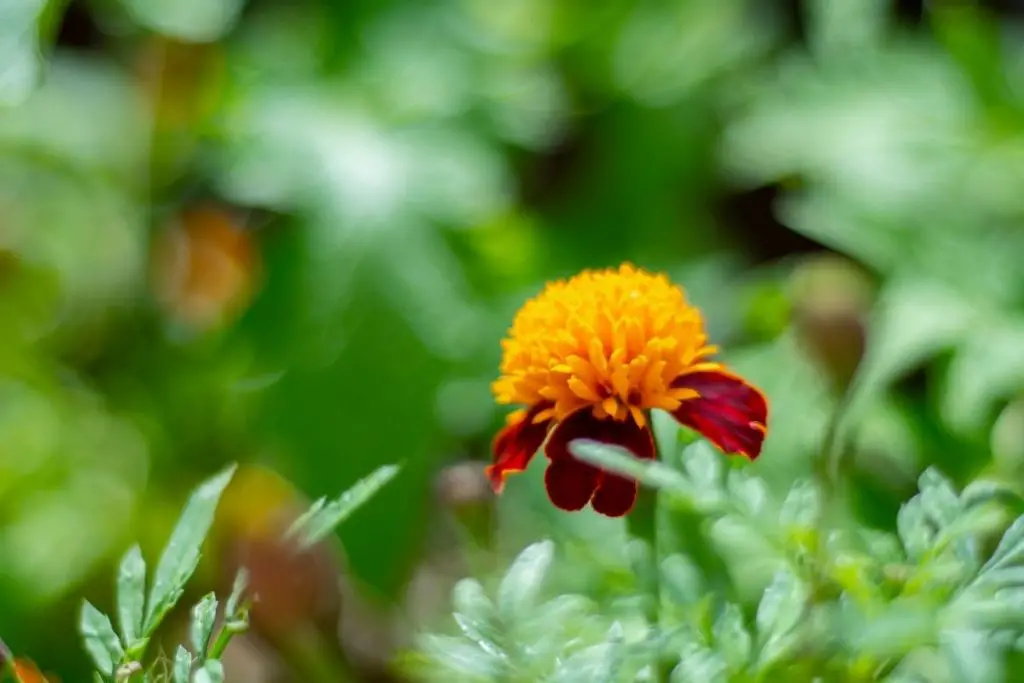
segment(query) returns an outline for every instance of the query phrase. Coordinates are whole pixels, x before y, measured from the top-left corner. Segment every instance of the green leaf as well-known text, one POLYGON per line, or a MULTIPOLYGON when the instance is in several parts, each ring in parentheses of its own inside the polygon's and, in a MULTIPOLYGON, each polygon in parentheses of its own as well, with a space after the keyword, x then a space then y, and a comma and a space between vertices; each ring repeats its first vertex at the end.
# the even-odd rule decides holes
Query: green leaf
POLYGON ((138 544, 127 551, 120 563, 117 582, 117 610, 122 639, 125 648, 131 650, 142 637, 142 629, 145 605, 145 594, 146 564, 138 544))
POLYGON ((721 455, 717 452, 705 440, 700 440, 686 448, 683 455, 683 467, 690 481, 689 486, 696 501, 704 505, 716 505, 724 499, 723 465, 724 461, 721 455))
POLYGON ((953 683, 999 683, 1005 679, 1005 672, 1003 668, 1003 656, 995 647, 989 634, 976 630, 945 630, 940 637, 948 659, 953 683))
POLYGON ((40 21, 47 7, 47 0, 5 0, 0 6, 0 106, 13 106, 22 103, 35 89, 40 79, 42 68, 40 40, 40 21))
POLYGON ((488 599, 480 582, 470 577, 459 581, 453 589, 453 616, 463 634, 482 648, 496 654, 501 651, 498 644, 499 632, 496 626, 496 611, 492 602, 488 599))
POLYGON ((79 624, 85 647, 92 659, 98 671, 107 677, 112 676, 116 666, 125 655, 117 635, 108 617, 87 601, 83 601, 79 624))
POLYGON ((327 501, 327 497, 321 497, 309 505, 311 506, 290 525, 285 534, 285 538, 290 538, 295 536, 303 529, 309 526, 313 519, 321 512, 327 501))
POLYGON ((752 639, 745 626, 742 613, 737 604, 727 603, 713 625, 713 632, 718 649, 731 671, 742 671, 749 663, 752 647, 752 639))
POLYGON ((179 645, 176 652, 173 667, 173 679, 174 683, 189 683, 192 664, 192 656, 183 645, 179 645))
POLYGON ((196 671, 193 679, 193 683, 223 683, 224 679, 224 671, 223 664, 218 660, 210 660, 205 662, 201 668, 196 671))
POLYGON ((574 457, 603 469, 619 473, 655 488, 672 490, 689 493, 690 485, 682 475, 668 466, 656 460, 640 460, 627 449, 621 447, 585 439, 576 439, 569 443, 569 449, 574 457))
POLYGON ((671 676, 671 683, 728 683, 727 665, 717 653, 701 645, 692 642, 685 645, 680 655, 680 661, 671 676))
POLYGON ((661 562, 661 569, 662 587, 668 597, 681 606, 688 606, 696 604, 705 594, 704 582, 695 564, 683 555, 672 555, 661 562))
POLYGON ((191 642, 199 663, 205 662, 209 645, 217 615, 218 603, 215 594, 211 592, 206 595, 193 607, 190 631, 191 642))
POLYGON ((241 567, 237 573, 233 585, 232 591, 225 605, 225 617, 230 619, 236 617, 243 605, 243 599, 245 591, 248 586, 249 576, 248 571, 245 567, 241 567))
POLYGON ((1016 519, 1006 531, 992 555, 982 568, 980 572, 986 572, 1013 564, 1024 559, 1024 515, 1016 519))
POLYGON ((460 639, 446 636, 434 635, 427 635, 420 638, 419 643, 422 650, 426 654, 445 670, 479 680, 500 680, 500 674, 505 667, 505 660, 460 639))
POLYGON ((144 630, 148 634, 154 631, 167 613, 179 599, 185 585, 197 567, 202 546, 209 531, 220 498, 235 472, 236 466, 232 465, 199 486, 192 494, 183 511, 157 566, 149 598, 144 630))
POLYGON ((935 532, 926 517, 920 497, 916 496, 900 507, 897 517, 897 529, 898 535, 907 553, 908 558, 914 561, 919 561, 932 546, 934 542, 935 532))
POLYGON ((790 531, 812 528, 820 516, 821 504, 820 492, 813 482, 806 480, 801 480, 794 484, 787 495, 781 507, 779 519, 782 527, 790 531))
POLYGON ((502 617, 510 617, 521 616, 534 607, 544 579, 554 557, 554 543, 550 541, 543 541, 529 546, 522 551, 505 574, 498 588, 497 601, 498 610, 502 617))
POLYGON ((233 26, 243 6, 243 0, 122 0, 127 10, 135 22, 158 33, 189 42, 211 42, 222 36, 233 26))
POLYGON ((784 635, 794 628, 801 618, 807 597, 805 586, 789 571, 783 570, 776 573, 772 582, 765 591, 759 604, 756 615, 756 623, 759 634, 764 638, 784 635))
POLYGON ((301 546, 308 548, 330 535, 336 528, 376 494, 401 471, 400 465, 387 465, 381 467, 366 477, 357 482, 337 499, 325 505, 319 506, 315 503, 316 512, 300 527, 296 526, 289 530, 289 537, 299 536, 301 546))

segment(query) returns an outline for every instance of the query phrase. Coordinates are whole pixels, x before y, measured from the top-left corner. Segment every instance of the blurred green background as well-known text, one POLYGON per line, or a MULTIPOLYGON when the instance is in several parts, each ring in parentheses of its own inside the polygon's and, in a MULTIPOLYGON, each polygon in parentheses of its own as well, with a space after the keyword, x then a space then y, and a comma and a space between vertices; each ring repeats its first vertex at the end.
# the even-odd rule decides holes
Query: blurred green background
MULTIPOLYGON (((73 625, 81 596, 109 606, 115 560, 136 537, 151 557, 164 542, 188 489, 231 460, 246 464, 194 591, 221 584, 234 550, 289 501, 335 494, 383 463, 404 462, 403 473, 338 533, 344 556, 341 645, 373 681, 415 630, 444 616, 452 579, 485 570, 538 536, 602 539, 616 526, 589 513, 562 515, 546 504, 534 470, 512 482, 500 502, 492 498, 479 472, 503 415, 489 396, 504 332, 516 308, 548 279, 627 260, 669 273, 701 308, 726 359, 764 389, 772 403, 769 439, 755 470, 780 489, 812 468, 830 412, 859 362, 862 382, 848 412, 857 514, 868 524, 889 528, 920 471, 933 464, 960 483, 981 473, 1017 485, 1024 468, 1024 7, 1008 2, 840 0, 288 0, 0 0, 0 633, 12 648, 72 681, 88 670, 73 625)), ((270 649, 262 644, 238 647, 238 680, 270 680, 270 649)), ((591 543, 601 576, 612 582, 622 559, 591 543)))

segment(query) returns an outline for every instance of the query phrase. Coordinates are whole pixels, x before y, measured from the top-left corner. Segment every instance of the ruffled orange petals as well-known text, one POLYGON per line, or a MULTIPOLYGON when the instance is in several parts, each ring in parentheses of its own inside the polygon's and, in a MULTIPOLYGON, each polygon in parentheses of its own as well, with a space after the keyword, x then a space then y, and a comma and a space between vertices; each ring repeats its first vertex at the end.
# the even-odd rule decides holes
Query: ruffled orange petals
POLYGON ((524 471, 545 440, 551 424, 550 420, 536 420, 543 411, 549 411, 550 404, 540 403, 525 411, 521 411, 510 416, 509 422, 496 436, 492 444, 493 464, 487 467, 485 471, 494 493, 501 493, 507 475, 524 471))
POLYGON ((721 370, 701 370, 680 375, 673 383, 672 387, 696 391, 698 396, 683 401, 672 413, 680 423, 697 431, 725 453, 742 455, 752 460, 760 455, 766 432, 768 406, 766 399, 760 391, 736 376, 721 370))
POLYGON ((571 415, 556 426, 545 448, 545 454, 552 461, 545 474, 545 486, 553 505, 567 511, 577 511, 590 503, 595 511, 610 517, 620 517, 632 510, 637 494, 638 482, 599 469, 575 459, 569 450, 569 444, 575 439, 587 439, 623 447, 641 459, 652 459, 656 456, 652 433, 632 420, 617 421, 608 418, 602 419, 595 417, 592 410, 584 409, 571 415))

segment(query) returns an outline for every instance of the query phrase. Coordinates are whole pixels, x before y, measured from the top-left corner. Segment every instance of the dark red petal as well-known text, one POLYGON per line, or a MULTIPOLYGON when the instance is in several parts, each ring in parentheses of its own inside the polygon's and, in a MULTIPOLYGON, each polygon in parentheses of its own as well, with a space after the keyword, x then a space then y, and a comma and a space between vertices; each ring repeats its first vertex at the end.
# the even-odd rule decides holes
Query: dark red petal
POLYGON ((601 475, 600 470, 588 464, 572 459, 560 459, 551 463, 545 473, 545 485, 549 498, 556 507, 568 511, 577 511, 586 506, 593 496, 601 475))
POLYGON ((577 439, 587 439, 621 446, 629 450, 639 459, 653 459, 655 455, 655 447, 651 432, 646 428, 641 428, 631 418, 621 422, 610 419, 596 419, 589 407, 574 413, 556 426, 545 448, 545 453, 550 460, 574 459, 568 448, 570 442, 577 439))
POLYGON ((592 496, 594 509, 599 513, 614 517, 623 516, 633 507, 637 493, 637 485, 635 481, 605 472, 575 459, 569 451, 569 443, 577 439, 588 439, 624 447, 640 459, 654 459, 655 447, 650 429, 640 427, 631 419, 620 422, 609 419, 596 419, 589 408, 575 412, 556 426, 545 447, 545 453, 552 461, 546 474, 546 484, 549 496, 556 506, 566 510, 577 510, 585 506, 592 496))
POLYGON ((760 391, 736 376, 724 371, 709 370, 683 374, 673 382, 673 387, 692 389, 698 393, 699 397, 684 400, 673 415, 680 423, 697 431, 725 453, 740 454, 754 460, 760 455, 766 432, 768 406, 766 399, 760 391))
POLYGON ((592 505, 595 511, 610 517, 621 517, 630 511, 636 502, 638 491, 638 483, 634 480, 626 478, 606 472, 592 500, 592 505))
POLYGON ((497 434, 492 445, 494 462, 485 471, 494 492, 500 493, 509 474, 524 471, 535 454, 541 448, 552 421, 544 421, 540 423, 534 423, 533 418, 539 412, 550 407, 548 404, 540 404, 529 409, 522 420, 508 425, 497 434))

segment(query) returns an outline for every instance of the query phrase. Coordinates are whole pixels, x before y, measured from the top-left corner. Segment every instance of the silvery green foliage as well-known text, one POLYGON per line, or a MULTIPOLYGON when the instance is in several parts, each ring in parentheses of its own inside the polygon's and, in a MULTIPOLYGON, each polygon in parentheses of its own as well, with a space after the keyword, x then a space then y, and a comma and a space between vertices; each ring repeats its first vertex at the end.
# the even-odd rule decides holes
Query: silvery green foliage
POLYGON ((612 601, 603 596, 557 595, 557 587, 544 581, 558 554, 548 540, 523 550, 493 593, 475 579, 465 579, 454 589, 454 635, 424 637, 420 644, 425 678, 438 681, 580 681, 694 683, 777 681, 860 681, 963 683, 1012 681, 1012 658, 1024 648, 1024 517, 1011 521, 1020 499, 997 483, 978 481, 959 491, 935 469, 926 470, 919 479, 919 492, 900 509, 893 534, 864 528, 845 515, 832 513, 816 483, 799 480, 780 501, 751 470, 728 467, 725 458, 700 442, 685 449, 679 461, 642 463, 612 447, 579 441, 571 446, 577 457, 635 477, 658 490, 661 527, 686 526, 685 549, 659 539, 656 552, 633 553, 638 578, 652 562, 658 577, 655 614, 644 608, 645 581, 638 579, 612 601))
MULTIPOLYGON (((237 575, 231 592, 222 607, 216 595, 210 592, 192 607, 189 629, 189 647, 179 645, 171 662, 158 660, 147 668, 144 664, 147 647, 164 618, 180 601, 186 585, 197 567, 221 496, 230 482, 237 466, 232 465, 194 489, 162 554, 147 591, 147 565, 138 546, 133 546, 122 559, 117 576, 116 609, 119 631, 111 619, 87 601, 83 603, 79 623, 83 644, 93 663, 95 680, 101 683, 128 683, 132 681, 172 681, 176 683, 221 683, 225 677, 221 656, 232 638, 248 629, 252 597, 247 592, 248 573, 243 567, 237 575)), ((386 466, 358 482, 329 504, 324 498, 314 503, 287 534, 287 538, 297 534, 300 548, 321 540, 382 488, 400 469, 396 466, 386 466)), ((505 601, 510 608, 529 600, 529 593, 519 589, 539 582, 529 574, 542 568, 526 556, 524 562, 510 572, 505 601)))

